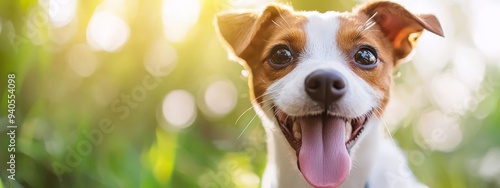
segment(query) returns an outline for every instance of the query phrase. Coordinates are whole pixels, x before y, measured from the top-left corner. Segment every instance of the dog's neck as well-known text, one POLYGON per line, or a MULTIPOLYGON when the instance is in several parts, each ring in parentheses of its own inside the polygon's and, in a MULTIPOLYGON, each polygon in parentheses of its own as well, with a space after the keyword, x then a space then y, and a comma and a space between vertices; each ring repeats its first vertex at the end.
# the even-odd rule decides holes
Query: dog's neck
MULTIPOLYGON (((285 187, 289 188, 300 187, 311 187, 305 180, 300 172, 297 168, 296 162, 296 158, 292 156, 290 150, 293 150, 283 135, 279 130, 278 126, 273 124, 276 123, 265 116, 261 118, 266 133, 267 141, 268 159, 262 182, 262 187, 266 188, 271 187, 285 187)), ((365 132, 356 145, 352 149, 351 154, 352 158, 352 166, 349 177, 347 179, 342 185, 341 187, 365 187, 365 185, 369 183, 369 176, 372 169, 372 164, 375 160, 380 142, 383 138, 383 130, 379 125, 377 118, 372 118, 366 125, 365 132)))

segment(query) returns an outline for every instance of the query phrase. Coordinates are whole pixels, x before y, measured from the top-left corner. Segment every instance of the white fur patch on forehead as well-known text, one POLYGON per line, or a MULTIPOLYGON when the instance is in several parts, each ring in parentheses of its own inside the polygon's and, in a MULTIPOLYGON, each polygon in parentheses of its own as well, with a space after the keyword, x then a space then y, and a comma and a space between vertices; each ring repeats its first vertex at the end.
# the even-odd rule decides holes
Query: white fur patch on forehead
POLYGON ((305 26, 306 39, 306 43, 303 55, 304 58, 313 58, 317 60, 340 60, 337 62, 342 62, 341 58, 342 52, 336 47, 337 43, 336 39, 340 24, 340 18, 339 20, 340 13, 331 11, 323 13, 315 12, 305 12, 304 15, 307 19, 307 22, 305 26))

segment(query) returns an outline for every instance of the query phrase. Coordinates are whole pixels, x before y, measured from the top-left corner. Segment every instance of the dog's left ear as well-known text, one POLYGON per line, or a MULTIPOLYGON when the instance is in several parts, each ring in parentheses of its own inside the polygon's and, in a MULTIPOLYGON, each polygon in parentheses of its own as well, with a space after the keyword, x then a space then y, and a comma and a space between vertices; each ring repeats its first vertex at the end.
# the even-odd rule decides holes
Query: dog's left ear
POLYGON ((408 56, 414 47, 418 38, 424 29, 440 36, 444 37, 443 31, 438 20, 434 15, 428 14, 413 14, 397 3, 386 1, 377 1, 368 3, 357 8, 357 11, 363 13, 369 17, 373 16, 374 21, 378 24, 388 40, 391 42, 394 49, 394 53, 398 61, 408 56))

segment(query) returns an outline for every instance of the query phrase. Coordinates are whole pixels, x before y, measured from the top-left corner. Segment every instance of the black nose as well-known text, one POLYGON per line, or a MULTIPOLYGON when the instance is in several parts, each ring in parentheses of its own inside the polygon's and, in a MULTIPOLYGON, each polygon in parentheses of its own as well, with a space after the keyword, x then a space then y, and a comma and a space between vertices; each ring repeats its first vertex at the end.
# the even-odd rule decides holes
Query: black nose
POLYGON ((334 102, 341 98, 345 94, 347 85, 345 80, 341 73, 337 71, 333 70, 321 70, 321 69, 313 72, 305 78, 305 90, 308 95, 315 101, 319 103, 324 105, 325 108, 329 106, 334 102))

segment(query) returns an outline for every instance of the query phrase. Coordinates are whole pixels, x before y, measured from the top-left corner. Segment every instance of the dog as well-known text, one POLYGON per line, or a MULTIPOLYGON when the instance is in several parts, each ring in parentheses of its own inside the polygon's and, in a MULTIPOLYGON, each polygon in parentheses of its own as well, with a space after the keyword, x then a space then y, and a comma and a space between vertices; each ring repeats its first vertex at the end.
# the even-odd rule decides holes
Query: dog
POLYGON ((408 61, 420 35, 425 30, 444 37, 443 30, 437 18, 430 14, 413 14, 399 4, 388 1, 374 1, 357 6, 350 12, 335 12, 295 11, 291 6, 280 4, 270 4, 259 10, 228 11, 217 14, 214 22, 218 35, 231 57, 238 61, 249 72, 248 81, 252 103, 263 124, 267 137, 268 162, 262 180, 262 187, 281 187, 285 188, 302 187, 328 188, 333 187, 352 187, 356 188, 369 187, 381 188, 396 187, 426 187, 416 179, 407 164, 405 155, 390 139, 386 138, 380 119, 390 98, 390 92, 393 82, 392 76, 395 69, 402 63, 408 61))

